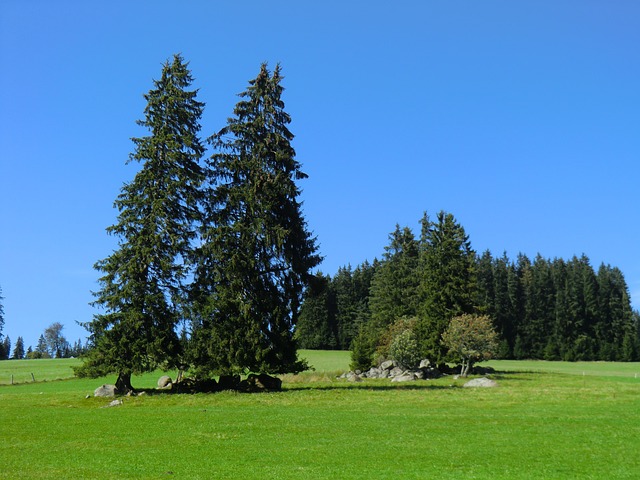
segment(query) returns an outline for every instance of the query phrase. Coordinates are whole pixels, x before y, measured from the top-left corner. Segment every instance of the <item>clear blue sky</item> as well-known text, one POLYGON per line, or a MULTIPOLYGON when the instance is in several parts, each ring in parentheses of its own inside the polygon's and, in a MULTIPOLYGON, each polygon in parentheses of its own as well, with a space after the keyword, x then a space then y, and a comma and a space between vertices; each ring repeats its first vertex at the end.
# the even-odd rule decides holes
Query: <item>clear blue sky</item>
POLYGON ((133 147, 130 137, 145 134, 134 122, 143 117, 144 95, 160 75, 162 62, 179 52, 188 60, 204 103, 203 136, 220 129, 248 80, 256 76, 262 61, 283 66, 286 108, 293 117, 294 148, 309 177, 302 184, 305 215, 325 257, 321 270, 333 274, 341 266, 379 258, 396 223, 417 229, 423 212, 451 211, 464 226, 475 250, 516 257, 519 252, 551 258, 586 254, 596 269, 602 262, 620 267, 625 275, 636 308, 640 307, 640 202, 640 3, 634 0, 412 1, 184 1, 68 1, 2 0, 0 8, 0 280, 5 300, 5 334, 34 346, 40 333, 55 320, 65 324, 64 335, 72 342, 86 334, 76 321, 89 321, 95 311, 89 306, 98 276, 91 265, 110 254, 116 243, 104 230, 117 219, 112 205, 123 183, 132 180, 138 165, 124 165, 133 147))

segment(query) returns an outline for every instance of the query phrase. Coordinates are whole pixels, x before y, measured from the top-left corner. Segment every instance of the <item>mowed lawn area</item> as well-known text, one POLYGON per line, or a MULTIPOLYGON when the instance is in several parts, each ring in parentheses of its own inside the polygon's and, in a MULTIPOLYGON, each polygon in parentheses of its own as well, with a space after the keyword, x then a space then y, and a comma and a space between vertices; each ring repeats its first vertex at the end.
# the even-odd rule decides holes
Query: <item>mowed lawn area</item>
MULTIPOLYGON (((386 380, 369 380, 358 384, 337 379, 336 374, 348 368, 348 352, 301 352, 316 371, 285 377, 282 393, 252 394, 225 393, 184 395, 166 393, 124 398, 122 405, 106 408, 110 399, 84 397, 102 383, 113 383, 114 378, 54 380, 67 376, 55 370, 71 371, 74 360, 0 361, 0 420, 2 435, 0 446, 0 478, 101 478, 233 478, 242 479, 263 478, 402 479, 411 478, 480 479, 639 478, 640 465, 640 364, 536 362, 491 362, 499 387, 490 389, 461 388, 465 380, 450 377, 398 385, 386 380), (27 383, 7 385, 5 374, 25 369, 27 383), (31 383, 31 372, 35 378, 48 381, 31 383)), ((133 386, 152 387, 160 373, 135 378, 133 386)))

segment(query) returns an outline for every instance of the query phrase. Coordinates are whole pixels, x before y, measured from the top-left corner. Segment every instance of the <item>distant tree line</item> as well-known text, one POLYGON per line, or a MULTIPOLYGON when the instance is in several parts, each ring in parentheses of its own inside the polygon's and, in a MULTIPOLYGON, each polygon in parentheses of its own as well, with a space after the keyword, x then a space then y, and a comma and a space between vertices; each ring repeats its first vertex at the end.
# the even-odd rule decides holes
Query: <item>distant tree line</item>
POLYGON ((450 359, 441 339, 451 319, 462 314, 489 315, 498 334, 497 357, 508 359, 589 360, 635 361, 640 359, 639 314, 632 310, 628 288, 622 273, 618 268, 603 264, 595 271, 586 256, 548 260, 539 255, 532 260, 522 253, 513 261, 505 255, 496 258, 488 251, 478 256, 472 249, 464 230, 450 213, 440 212, 434 222, 424 215, 420 237, 416 238, 411 229, 398 226, 389 236, 390 241, 380 261, 365 262, 354 269, 350 266, 340 268, 334 276, 318 273, 306 292, 296 333, 300 347, 316 349, 351 349, 355 367, 368 368, 384 350, 385 335, 398 319, 414 319, 411 329, 415 332, 421 356, 437 363, 450 359))
POLYGON ((63 326, 60 322, 53 322, 40 336, 36 345, 35 350, 31 345, 25 349, 25 344, 22 336, 18 336, 12 351, 12 344, 11 340, 7 335, 2 340, 2 335, 0 330, 0 360, 40 359, 45 358, 78 358, 85 354, 88 348, 86 342, 84 343, 79 339, 71 345, 62 334, 63 326))

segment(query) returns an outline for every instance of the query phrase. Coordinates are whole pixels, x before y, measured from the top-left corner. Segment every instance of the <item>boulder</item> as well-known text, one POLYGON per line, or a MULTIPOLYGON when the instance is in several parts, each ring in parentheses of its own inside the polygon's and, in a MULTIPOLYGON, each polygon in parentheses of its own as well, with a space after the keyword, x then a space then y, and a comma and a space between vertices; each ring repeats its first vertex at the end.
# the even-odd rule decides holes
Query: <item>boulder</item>
POLYGON ((388 360, 380 364, 380 369, 383 370, 390 370, 394 367, 394 363, 392 360, 388 360))
POLYGON ((389 371, 389 375, 390 377, 394 377, 402 375, 404 372, 401 368, 397 367, 395 367, 389 371))
POLYGON ((495 381, 485 377, 473 379, 465 383, 462 387, 469 387, 473 388, 484 387, 496 387, 499 385, 495 381))
POLYGON ((431 365, 429 360, 427 359, 422 359, 420 363, 418 368, 422 369, 425 368, 429 368, 430 366, 431 365))
POLYGON ((166 376, 161 376, 158 380, 157 384, 158 388, 163 389, 171 389, 173 385, 172 379, 168 376, 164 375, 166 376))
POLYGON ((94 396, 97 397, 115 397, 119 393, 115 386, 116 385, 106 385, 106 384, 97 388, 94 392, 94 396))
POLYGON ((363 375, 367 377, 368 378, 380 378, 381 372, 381 370, 377 368, 373 367, 363 375))
POLYGON ((416 377, 413 372, 405 372, 400 375, 394 376, 391 381, 394 382, 404 382, 415 381, 416 377))
POLYGON ((362 378, 357 374, 353 372, 349 372, 346 377, 348 381, 353 382, 361 382, 362 380, 362 378))
POLYGON ((280 391, 282 386, 282 380, 279 378, 271 376, 267 374, 261 374, 257 375, 253 374, 250 374, 246 381, 249 387, 250 391, 280 391))

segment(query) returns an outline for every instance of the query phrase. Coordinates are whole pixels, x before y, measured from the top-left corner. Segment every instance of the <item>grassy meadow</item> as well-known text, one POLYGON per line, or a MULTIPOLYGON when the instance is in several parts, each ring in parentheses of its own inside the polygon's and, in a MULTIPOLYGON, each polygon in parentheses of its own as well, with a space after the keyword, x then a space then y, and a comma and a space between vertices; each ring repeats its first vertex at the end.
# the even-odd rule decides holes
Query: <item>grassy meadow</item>
MULTIPOLYGON (((58 479, 63 478, 204 478, 279 478, 404 479, 408 478, 481 479, 639 478, 640 459, 640 364, 490 361, 498 389, 462 389, 463 381, 450 378, 395 385, 387 380, 369 380, 358 384, 336 379, 336 374, 348 368, 348 352, 301 352, 316 370, 284 378, 283 392, 264 394, 223 393, 186 395, 160 394, 124 398, 121 406, 105 408, 110 400, 84 397, 102 383, 112 383, 116 378, 54 380, 66 377, 75 360, 0 361, 0 421, 2 437, 0 444, 0 478, 58 479), (8 372, 26 371, 28 382, 9 386, 3 380, 8 372), (31 383, 31 374, 46 381, 31 383)), ((135 378, 134 387, 152 387, 160 373, 135 378)))

